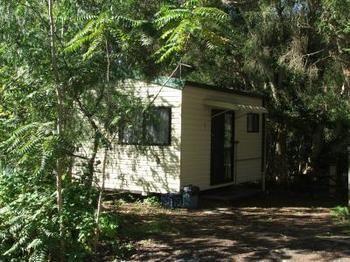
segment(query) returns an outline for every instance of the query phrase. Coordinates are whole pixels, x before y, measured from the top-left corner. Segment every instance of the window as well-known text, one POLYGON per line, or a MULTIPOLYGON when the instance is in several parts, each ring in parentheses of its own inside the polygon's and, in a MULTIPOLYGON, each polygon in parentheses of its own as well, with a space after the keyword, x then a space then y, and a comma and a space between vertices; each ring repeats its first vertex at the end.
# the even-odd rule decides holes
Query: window
POLYGON ((252 133, 258 133, 259 131, 259 114, 253 113, 248 113, 247 116, 247 132, 252 133))
POLYGON ((133 125, 121 127, 120 134, 119 142, 122 144, 145 145, 171 145, 171 107, 153 107, 148 112, 136 117, 133 125))
POLYGON ((127 124, 129 125, 124 125, 120 128, 119 137, 119 142, 122 144, 132 144, 136 145, 141 143, 143 135, 143 118, 141 114, 139 115, 134 116, 133 123, 127 124))
POLYGON ((171 108, 162 108, 158 107, 151 110, 150 114, 145 118, 145 138, 146 143, 150 144, 159 145, 170 145, 171 120, 170 122, 171 116, 171 108))

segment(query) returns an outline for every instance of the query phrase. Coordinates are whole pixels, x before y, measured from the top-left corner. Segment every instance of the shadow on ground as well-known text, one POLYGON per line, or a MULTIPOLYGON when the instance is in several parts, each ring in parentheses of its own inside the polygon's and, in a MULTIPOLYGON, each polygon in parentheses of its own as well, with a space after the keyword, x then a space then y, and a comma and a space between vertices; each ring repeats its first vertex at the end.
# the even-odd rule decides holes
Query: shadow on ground
POLYGON ((172 211, 153 208, 148 208, 146 212, 142 211, 133 211, 128 208, 121 211, 124 220, 132 224, 127 233, 134 232, 133 237, 137 238, 136 251, 131 260, 175 261, 173 260, 192 261, 254 261, 258 260, 279 261, 286 259, 297 261, 321 260, 326 261, 337 259, 350 260, 350 235, 344 231, 344 227, 335 223, 330 216, 330 207, 334 206, 335 202, 310 199, 302 199, 289 196, 270 196, 266 197, 257 197, 253 199, 231 203, 206 202, 202 209, 194 211, 178 210, 172 211), (141 227, 146 225, 147 229, 141 227))

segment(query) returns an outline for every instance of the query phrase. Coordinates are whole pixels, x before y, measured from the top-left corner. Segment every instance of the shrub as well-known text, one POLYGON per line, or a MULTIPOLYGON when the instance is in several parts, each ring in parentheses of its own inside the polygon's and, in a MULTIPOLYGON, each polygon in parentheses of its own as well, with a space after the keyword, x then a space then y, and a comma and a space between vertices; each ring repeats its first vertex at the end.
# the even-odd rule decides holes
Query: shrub
POLYGON ((151 206, 160 206, 160 201, 158 197, 156 196, 152 196, 145 198, 143 201, 143 203, 151 206))
POLYGON ((332 215, 338 219, 342 221, 349 221, 350 223, 350 209, 349 207, 337 206, 332 211, 332 215))
POLYGON ((64 235, 63 240, 59 234, 59 218, 56 203, 56 195, 53 181, 49 178, 41 177, 34 177, 24 173, 6 170, 0 171, 0 254, 5 260, 18 261, 41 261, 56 260, 59 256, 59 244, 62 239, 65 244, 65 254, 68 259, 75 261, 83 260, 92 253, 92 241, 95 229, 94 208, 96 206, 97 194, 93 188, 89 190, 77 182, 71 182, 65 186, 64 193, 64 209, 62 217, 64 225, 64 235))
POLYGON ((49 255, 56 256, 59 239, 58 219, 55 202, 55 192, 53 187, 48 184, 44 186, 40 186, 32 180, 31 176, 18 172, 11 172, 8 170, 1 170, 0 175, 0 251, 3 258, 13 261, 21 261, 25 260, 32 261, 36 261, 47 260, 49 255))

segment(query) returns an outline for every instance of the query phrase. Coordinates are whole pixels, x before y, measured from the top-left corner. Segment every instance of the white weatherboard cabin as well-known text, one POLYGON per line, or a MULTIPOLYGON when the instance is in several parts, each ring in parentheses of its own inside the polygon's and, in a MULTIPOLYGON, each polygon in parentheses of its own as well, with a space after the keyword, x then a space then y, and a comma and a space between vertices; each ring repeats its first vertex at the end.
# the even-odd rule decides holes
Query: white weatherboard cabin
MULTIPOLYGON (((173 80, 164 85, 152 83, 138 82, 136 89, 137 95, 145 99, 154 99, 154 113, 159 121, 143 125, 143 130, 124 130, 120 132, 118 140, 113 147, 106 170, 105 189, 124 190, 141 193, 171 193, 179 192, 183 186, 191 184, 197 186, 203 190, 247 182, 256 182, 263 181, 264 153, 264 122, 266 110, 263 106, 262 96, 190 82, 182 82, 173 80), (139 151, 133 140, 133 132, 148 132, 152 140, 141 146, 143 150, 139 151)), ((102 152, 97 156, 102 159, 102 152)))

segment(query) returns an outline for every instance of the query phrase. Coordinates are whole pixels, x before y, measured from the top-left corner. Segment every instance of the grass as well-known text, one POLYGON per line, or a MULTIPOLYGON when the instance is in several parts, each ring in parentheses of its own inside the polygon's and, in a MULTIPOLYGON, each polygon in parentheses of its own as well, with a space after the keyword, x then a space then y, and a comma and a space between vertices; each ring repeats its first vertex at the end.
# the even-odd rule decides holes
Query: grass
POLYGON ((125 204, 120 207, 120 232, 119 230, 121 236, 135 241, 140 240, 159 234, 177 234, 178 232, 175 227, 174 228, 170 222, 169 224, 169 212, 180 212, 178 211, 170 211, 163 208, 159 205, 157 205, 146 203, 131 203, 125 204))
POLYGON ((107 201, 103 204, 106 208, 117 213, 119 222, 118 231, 118 236, 126 241, 131 241, 133 242, 149 238, 154 235, 165 234, 178 234, 178 230, 174 227, 169 219, 169 215, 171 215, 182 212, 181 210, 171 210, 163 208, 159 202, 159 198, 155 196, 147 197, 137 197, 128 194, 126 195, 121 195, 115 199, 107 201))
MULTIPOLYGON (((139 241, 150 241, 151 237, 156 235, 171 234, 178 234, 178 232, 169 221, 169 215, 179 212, 178 210, 169 210, 162 207, 158 198, 154 196, 148 197, 144 197, 127 194, 121 194, 109 198, 103 205, 106 213, 116 217, 118 226, 113 231, 113 233, 117 239, 115 239, 109 243, 106 240, 100 247, 98 253, 103 261, 113 261, 113 259, 127 259, 135 250, 135 243, 139 241), (114 256, 118 253, 118 257, 114 256)), ((106 225, 108 227, 108 220, 106 225)))
POLYGON ((350 234, 350 208, 346 206, 337 206, 331 210, 331 214, 336 221, 344 226, 347 233, 348 234, 350 234))

